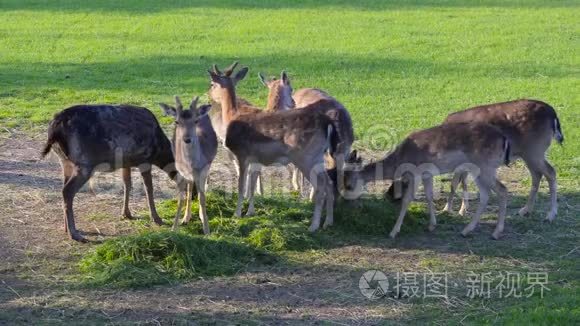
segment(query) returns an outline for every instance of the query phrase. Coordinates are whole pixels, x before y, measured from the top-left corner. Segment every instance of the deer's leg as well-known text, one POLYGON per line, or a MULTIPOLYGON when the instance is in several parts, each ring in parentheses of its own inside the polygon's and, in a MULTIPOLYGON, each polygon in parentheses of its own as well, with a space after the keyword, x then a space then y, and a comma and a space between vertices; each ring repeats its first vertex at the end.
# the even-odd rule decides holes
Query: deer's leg
POLYGON ((430 232, 434 231, 437 223, 436 220, 435 209, 433 201, 433 181, 432 177, 428 177, 423 179, 423 183, 429 212, 430 216, 430 219, 428 229, 430 232))
POLYGON ((300 173, 298 169, 294 166, 291 167, 292 177, 292 186, 294 191, 301 191, 300 183, 299 181, 300 177, 300 173))
POLYGON ((536 162, 530 161, 531 162, 526 161, 526 164, 531 175, 532 181, 531 187, 526 205, 519 210, 519 216, 525 216, 532 212, 533 210, 538 191, 542 176, 541 169, 536 162))
POLYGON ((500 238, 504 228, 505 219, 507 207, 507 200, 508 192, 506 188, 500 181, 496 179, 493 185, 493 191, 497 194, 498 198, 499 205, 498 220, 496 227, 492 235, 493 238, 497 240, 500 238))
POLYGON ((179 221, 179 217, 180 217, 183 204, 184 196, 184 190, 180 187, 178 187, 178 188, 177 209, 175 215, 172 228, 173 231, 176 231, 178 226, 179 221))
POLYGON ((390 237, 394 239, 399 232, 401 227, 409 205, 414 197, 415 187, 415 183, 412 176, 409 180, 410 180, 409 185, 403 195, 401 202, 401 206, 399 214, 396 222, 391 232, 390 233, 390 237))
POLYGON ((467 210, 469 206, 469 202, 468 181, 468 174, 469 173, 465 172, 461 175, 461 182, 463 190, 462 195, 462 203, 459 211, 459 215, 464 216, 467 214, 467 210))
POLYGON ((90 169, 82 168, 77 168, 76 173, 71 176, 63 187, 62 193, 64 204, 64 215, 65 229, 71 239, 82 242, 86 242, 86 239, 80 235, 80 234, 76 229, 73 210, 73 202, 76 194, 89 179, 92 171, 90 169))
POLYGON ((309 229, 310 232, 314 232, 319 229, 321 221, 321 215, 323 207, 326 197, 325 181, 324 177, 329 178, 325 175, 324 164, 312 164, 304 163, 304 165, 300 165, 295 162, 294 163, 303 175, 307 177, 308 181, 312 184, 314 194, 313 199, 315 205, 311 222, 309 229))
POLYGON ((453 212, 453 207, 452 207, 455 194, 458 185, 460 180, 460 173, 454 173, 451 182, 450 187, 450 191, 447 198, 447 202, 445 206, 442 211, 445 212, 449 212, 449 213, 453 212))
POLYGON ((257 172, 256 179, 255 184, 256 182, 256 193, 261 196, 264 194, 262 177, 262 173, 261 170, 257 172))
POLYGON ((122 168, 121 171, 124 188, 124 197, 122 211, 122 216, 127 219, 131 219, 133 218, 130 211, 129 206, 130 193, 132 188, 131 172, 131 168, 122 168))
POLYGON ((188 180, 187 184, 186 205, 184 216, 182 222, 182 224, 188 224, 191 219, 192 214, 191 212, 191 208, 193 199, 196 195, 193 194, 194 191, 196 191, 195 182, 189 182, 188 180))
POLYGON ((197 198, 198 192, 198 187, 196 183, 194 182, 192 185, 192 189, 190 194, 191 196, 191 200, 195 200, 197 198))
POLYGON ((206 210, 206 202, 205 191, 203 186, 206 182, 207 177, 209 170, 209 166, 206 171, 201 171, 199 178, 195 179, 199 183, 197 188, 201 190, 198 192, 199 198, 199 217, 202 223, 203 227, 203 231, 206 235, 210 234, 210 230, 209 225, 208 218, 206 210))
POLYGON ((260 172, 259 170, 253 171, 255 170, 251 169, 248 171, 250 182, 248 186, 249 192, 248 205, 248 209, 246 213, 246 216, 251 216, 255 214, 254 199, 254 193, 255 195, 258 179, 260 172))
POLYGON ((489 198, 490 189, 492 185, 483 175, 479 175, 475 180, 477 186, 479 190, 480 202, 476 211, 470 223, 464 228, 462 232, 461 231, 462 236, 466 236, 475 229, 479 222, 481 216, 487 205, 489 198))
POLYGON ((243 162, 239 162, 241 163, 238 163, 238 199, 235 214, 236 217, 241 217, 242 215, 242 210, 244 198, 244 195, 246 187, 246 180, 247 178, 246 173, 247 167, 247 163, 243 162))
MULTIPOLYGON (((69 161, 65 160, 61 160, 61 164, 63 176, 63 187, 65 186, 70 179, 75 173, 75 169, 73 164, 69 161)), ((68 234, 68 229, 66 216, 65 214, 64 225, 64 232, 68 234)))
POLYGON ((141 168, 140 170, 144 185, 149 208, 151 217, 154 223, 158 225, 163 225, 163 222, 159 216, 156 210, 153 193, 153 189, 151 169, 150 166, 146 168, 141 168))
POLYGON ((557 212, 557 187, 556 172, 555 170, 548 161, 544 159, 543 164, 542 172, 548 181, 550 193, 550 209, 545 219, 550 222, 556 218, 557 212))
POLYGON ((323 179, 325 183, 324 190, 325 188, 326 212, 326 216, 323 228, 327 228, 333 225, 333 221, 334 197, 334 188, 332 182, 326 173, 323 174, 323 179))

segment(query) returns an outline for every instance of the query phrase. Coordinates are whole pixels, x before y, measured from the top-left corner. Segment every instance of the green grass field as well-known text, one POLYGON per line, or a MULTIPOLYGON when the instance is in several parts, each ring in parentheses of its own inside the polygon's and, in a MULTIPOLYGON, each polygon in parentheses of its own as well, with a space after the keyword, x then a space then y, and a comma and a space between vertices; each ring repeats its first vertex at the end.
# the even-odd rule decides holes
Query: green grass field
MULTIPOLYGON (((259 71, 273 76, 286 69, 295 88, 318 86, 342 101, 352 114, 357 140, 355 147, 382 153, 411 131, 439 124, 450 112, 480 104, 523 98, 539 99, 551 104, 558 112, 566 140, 563 147, 553 146, 548 154, 559 175, 560 215, 553 226, 540 223, 547 205, 547 185, 543 182, 536 213, 526 220, 516 217, 516 208, 523 203, 531 181, 521 164, 516 166, 522 174, 507 187, 514 192, 507 223, 513 229, 508 239, 492 242, 482 234, 466 241, 458 238, 455 225, 463 225, 466 220, 453 216, 440 217, 443 227, 433 235, 424 235, 426 220, 424 203, 415 203, 398 242, 385 239, 394 219, 393 208, 377 199, 367 200, 362 220, 348 221, 348 216, 362 213, 341 207, 336 228, 314 235, 306 234, 310 206, 295 199, 289 201, 275 197, 263 199, 258 216, 248 221, 233 221, 230 211, 234 201, 211 203, 212 228, 218 231, 208 240, 198 236, 199 221, 174 237, 158 231, 130 237, 120 236, 108 243, 75 249, 75 261, 66 266, 79 275, 63 277, 56 287, 86 287, 96 292, 105 284, 121 288, 166 283, 170 286, 202 277, 229 276, 254 265, 265 269, 306 268, 323 269, 328 265, 357 275, 378 265, 347 256, 333 257, 331 251, 344 246, 397 249, 418 255, 420 262, 410 266, 403 260, 393 262, 393 271, 414 269, 451 272, 459 279, 469 271, 549 271, 551 292, 544 298, 477 299, 447 302, 434 300, 404 301, 406 315, 391 317, 387 308, 371 305, 385 322, 513 324, 570 324, 579 322, 580 258, 578 250, 580 199, 580 140, 580 5, 577 1, 503 0, 282 1, 266 0, 197 1, 111 0, 78 1, 0 0, 0 135, 15 131, 31 134, 43 133, 54 113, 77 103, 130 103, 148 107, 161 118, 156 102, 169 102, 173 95, 205 95, 209 84, 207 71, 214 62, 222 68, 235 60, 250 68, 250 74, 238 85, 238 95, 258 105, 265 105, 267 92, 256 77, 259 71), (188 259, 195 250, 190 241, 208 241, 209 253, 235 252, 217 267, 214 258, 196 254, 193 262, 188 259), (163 247, 144 253, 137 249, 164 238, 163 247), (140 270, 153 271, 140 280, 140 270), (209 268, 191 270, 198 263, 209 268)), ((162 216, 169 220, 174 212, 174 201, 160 203, 162 216)), ((18 309, 0 313, 0 320, 17 318, 18 309)), ((240 320, 259 321, 263 311, 240 320)), ((143 232, 143 225, 137 223, 135 233, 143 232)), ((19 271, 25 278, 34 279, 34 275, 19 271)), ((160 119, 167 126, 171 119, 160 119)))

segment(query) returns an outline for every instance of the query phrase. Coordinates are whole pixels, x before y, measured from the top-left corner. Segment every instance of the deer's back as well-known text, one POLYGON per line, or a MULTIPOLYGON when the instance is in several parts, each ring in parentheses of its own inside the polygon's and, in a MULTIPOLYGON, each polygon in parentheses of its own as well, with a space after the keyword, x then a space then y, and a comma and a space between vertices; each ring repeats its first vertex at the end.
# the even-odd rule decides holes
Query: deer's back
POLYGON ((55 115, 49 127, 56 136, 59 149, 58 154, 77 164, 84 164, 92 166, 102 163, 118 163, 124 166, 135 166, 146 162, 153 163, 157 160, 166 160, 170 164, 173 160, 170 143, 161 129, 155 116, 145 108, 127 105, 76 105, 68 108, 55 115))
POLYGON ((518 100, 474 107, 466 110, 450 114, 445 121, 445 123, 460 122, 481 122, 493 124, 501 129, 513 142, 515 151, 519 151, 526 144, 530 142, 547 141, 548 145, 553 133, 553 125, 556 114, 554 109, 549 105, 541 101, 522 99, 518 100))
POLYGON ((483 123, 449 123, 412 133, 394 150, 399 152, 399 164, 410 163, 417 166, 427 163, 432 163, 443 173, 450 173, 461 164, 470 163, 483 166, 490 166, 496 168, 503 162, 504 142, 506 138, 500 129, 492 125, 483 123))
POLYGON ((333 122, 325 114, 298 110, 280 111, 270 113, 266 112, 250 115, 241 115, 231 122, 227 130, 226 145, 232 152, 237 153, 245 152, 248 156, 287 156, 291 153, 314 145, 314 147, 325 146, 327 139, 327 126, 333 122))

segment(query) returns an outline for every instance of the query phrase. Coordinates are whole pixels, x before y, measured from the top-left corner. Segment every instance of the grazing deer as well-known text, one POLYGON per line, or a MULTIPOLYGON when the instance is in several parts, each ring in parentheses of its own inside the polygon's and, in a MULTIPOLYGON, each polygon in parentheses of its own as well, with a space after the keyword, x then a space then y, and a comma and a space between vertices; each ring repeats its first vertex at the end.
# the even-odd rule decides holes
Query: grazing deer
MULTIPOLYGON (((216 69, 208 71, 211 79, 210 93, 214 93, 221 99, 222 121, 227 125, 225 146, 235 155, 238 162, 238 201, 235 215, 240 217, 244 198, 245 176, 250 164, 257 163, 264 165, 283 164, 293 163, 304 173, 315 188, 315 206, 311 223, 309 230, 313 232, 319 228, 322 209, 326 203, 326 219, 324 225, 325 229, 333 224, 333 216, 334 194, 332 182, 325 170, 323 157, 328 149, 333 154, 339 145, 340 139, 332 120, 322 112, 312 112, 304 110, 295 110, 276 112, 261 112, 253 114, 244 114, 240 111, 236 100, 235 85, 236 81, 244 77, 248 69, 244 68, 233 75, 233 71, 228 70, 222 74, 217 74, 216 69)), ((251 215, 254 211, 253 189, 250 189, 249 206, 247 214, 251 215)), ((255 186, 250 182, 250 188, 255 186)))
MULTIPOLYGON (((345 162, 345 158, 349 157, 354 137, 352 122, 350 115, 344 106, 334 98, 323 91, 318 89, 310 88, 300 89, 292 96, 292 87, 289 79, 285 71, 282 71, 280 79, 266 79, 260 72, 259 77, 262 83, 269 89, 268 102, 266 109, 268 111, 275 111, 296 109, 314 109, 324 111, 334 122, 340 135, 341 141, 341 148, 338 149, 337 156, 339 160, 335 161, 332 156, 326 154, 325 159, 328 168, 332 176, 333 182, 338 185, 337 174, 341 171, 345 162)), ((303 177, 298 169, 293 169, 292 183, 295 190, 300 190, 303 183, 303 177)), ((313 191, 309 197, 313 199, 313 191)))
MULTIPOLYGON (((192 192, 197 190, 199 199, 199 216, 202 222, 204 235, 210 233, 206 209, 205 194, 207 178, 211 164, 217 154, 217 136, 207 115, 212 105, 204 105, 197 108, 198 97, 194 98, 188 109, 184 110, 180 98, 175 96, 176 107, 161 103, 159 103, 165 114, 175 117, 175 127, 172 141, 175 158, 175 165, 177 170, 187 183, 186 209, 182 224, 188 223, 191 218, 191 212, 192 192)), ((180 190, 177 209, 173 225, 173 231, 177 228, 179 216, 181 212, 184 192, 180 190)))
MULTIPOLYGON (((532 177, 532 184, 527 203, 518 213, 522 216, 532 212, 541 178, 545 176, 549 185, 551 201, 551 207, 546 216, 546 221, 553 221, 557 214, 557 189, 556 172, 546 158, 546 153, 553 137, 560 145, 564 139, 559 119, 553 107, 543 102, 534 100, 522 99, 518 100, 475 107, 462 111, 450 114, 443 123, 472 122, 480 122, 493 124, 502 130, 511 140, 513 156, 522 158, 526 164, 532 177)), ((459 182, 463 184, 464 193, 460 215, 464 214, 468 206, 467 193, 467 176, 463 173, 455 175, 452 181, 450 193, 444 211, 450 211, 455 190, 459 182)))
MULTIPOLYGON (((210 119, 216 133, 222 144, 225 144, 226 129, 227 125, 223 122, 220 93, 213 91, 211 87, 208 93, 211 102, 212 108, 209 114, 210 119)), ((236 103, 240 114, 253 114, 261 112, 263 111, 259 108, 254 106, 243 98, 236 98, 236 103)), ((256 187, 256 191, 259 195, 263 195, 263 186, 260 168, 259 166, 251 167, 255 172, 257 186, 256 187)), ((235 62, 224 70, 224 74, 230 76, 238 63, 235 62)), ((237 162, 233 154, 226 148, 227 154, 230 160, 234 165, 238 172, 237 162)), ((213 65, 213 72, 219 75, 222 74, 217 65, 213 65)), ((241 75, 239 79, 232 79, 235 85, 245 77, 245 74, 241 75)), ((249 185, 246 191, 246 196, 249 196, 249 185)), ((248 182, 246 184, 248 185, 252 182, 248 182)))
POLYGON ((163 223, 156 211, 154 202, 151 169, 152 164, 164 170, 173 181, 177 174, 174 167, 174 159, 169 141, 161 129, 155 116, 145 108, 127 105, 78 105, 67 108, 55 115, 48 128, 48 139, 41 154, 44 158, 51 149, 59 156, 63 173, 64 227, 70 238, 77 241, 86 242, 86 240, 76 229, 73 212, 73 201, 76 194, 96 170, 110 172, 120 168, 123 172, 124 190, 123 217, 131 218, 128 204, 131 182, 130 167, 138 167, 142 175, 152 221, 159 225, 163 223))
POLYGON ((480 192, 480 204, 472 220, 461 233, 464 237, 476 227, 489 199, 490 189, 498 195, 500 204, 497 226, 492 235, 494 239, 498 239, 503 231, 507 202, 507 191, 505 187, 496 177, 496 170, 502 163, 509 164, 510 143, 500 130, 491 125, 476 123, 472 124, 462 123, 456 124, 446 124, 412 133, 389 154, 381 161, 366 165, 359 171, 345 171, 345 177, 344 184, 347 196, 358 196, 362 188, 368 182, 378 180, 396 180, 398 184, 403 186, 401 206, 397 221, 390 234, 390 238, 395 238, 399 232, 409 204, 413 199, 419 180, 423 182, 430 215, 429 230, 434 231, 436 224, 435 210, 433 202, 433 176, 453 172, 459 169, 466 169, 475 175, 475 180, 480 192))

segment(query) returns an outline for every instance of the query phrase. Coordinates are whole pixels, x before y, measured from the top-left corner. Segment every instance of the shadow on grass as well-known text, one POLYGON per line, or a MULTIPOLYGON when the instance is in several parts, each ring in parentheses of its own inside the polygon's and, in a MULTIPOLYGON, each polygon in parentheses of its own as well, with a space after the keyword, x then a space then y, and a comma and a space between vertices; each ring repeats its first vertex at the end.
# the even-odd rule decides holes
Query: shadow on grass
MULTIPOLYGON (((207 91, 209 81, 207 70, 213 64, 228 65, 234 60, 239 60, 240 64, 250 66, 250 77, 261 71, 278 72, 286 67, 292 75, 296 89, 301 87, 301 75, 308 75, 324 66, 324 74, 335 76, 351 76, 354 71, 360 75, 387 75, 391 78, 427 77, 444 76, 448 78, 455 76, 464 76, 493 78, 512 77, 524 78, 537 76, 540 72, 547 77, 560 78, 574 76, 574 68, 560 65, 539 65, 535 63, 523 62, 515 64, 483 65, 477 63, 445 64, 412 60, 394 57, 367 57, 310 53, 289 55, 272 53, 266 56, 241 56, 226 58, 199 53, 188 56, 155 56, 146 58, 94 63, 51 63, 39 62, 13 63, 9 65, 0 65, 0 74, 4 80, 10 82, 5 88, 5 95, 11 97, 18 97, 20 88, 48 88, 48 91, 59 89, 94 90, 135 91, 153 94, 173 94, 176 89, 180 89, 202 93, 207 91)), ((249 78, 241 86, 240 95, 244 96, 244 91, 249 85, 265 92, 258 84, 258 79, 249 78)), ((317 85, 303 85, 312 87, 317 85)))
POLYGON ((48 2, 36 0, 4 0, 2 4, 4 10, 21 10, 67 12, 115 12, 144 14, 172 10, 197 9, 316 9, 322 10, 332 7, 339 7, 360 10, 409 10, 452 7, 469 8, 546 8, 569 7, 577 6, 576 2, 563 0, 553 1, 531 0, 484 0, 480 1, 458 0, 383 0, 357 1, 341 0, 327 1, 311 0, 289 1, 263 0, 235 0, 223 1, 201 0, 192 1, 176 0, 159 2, 154 0, 133 0, 129 1, 97 0, 88 2, 77 0, 61 0, 48 2))

